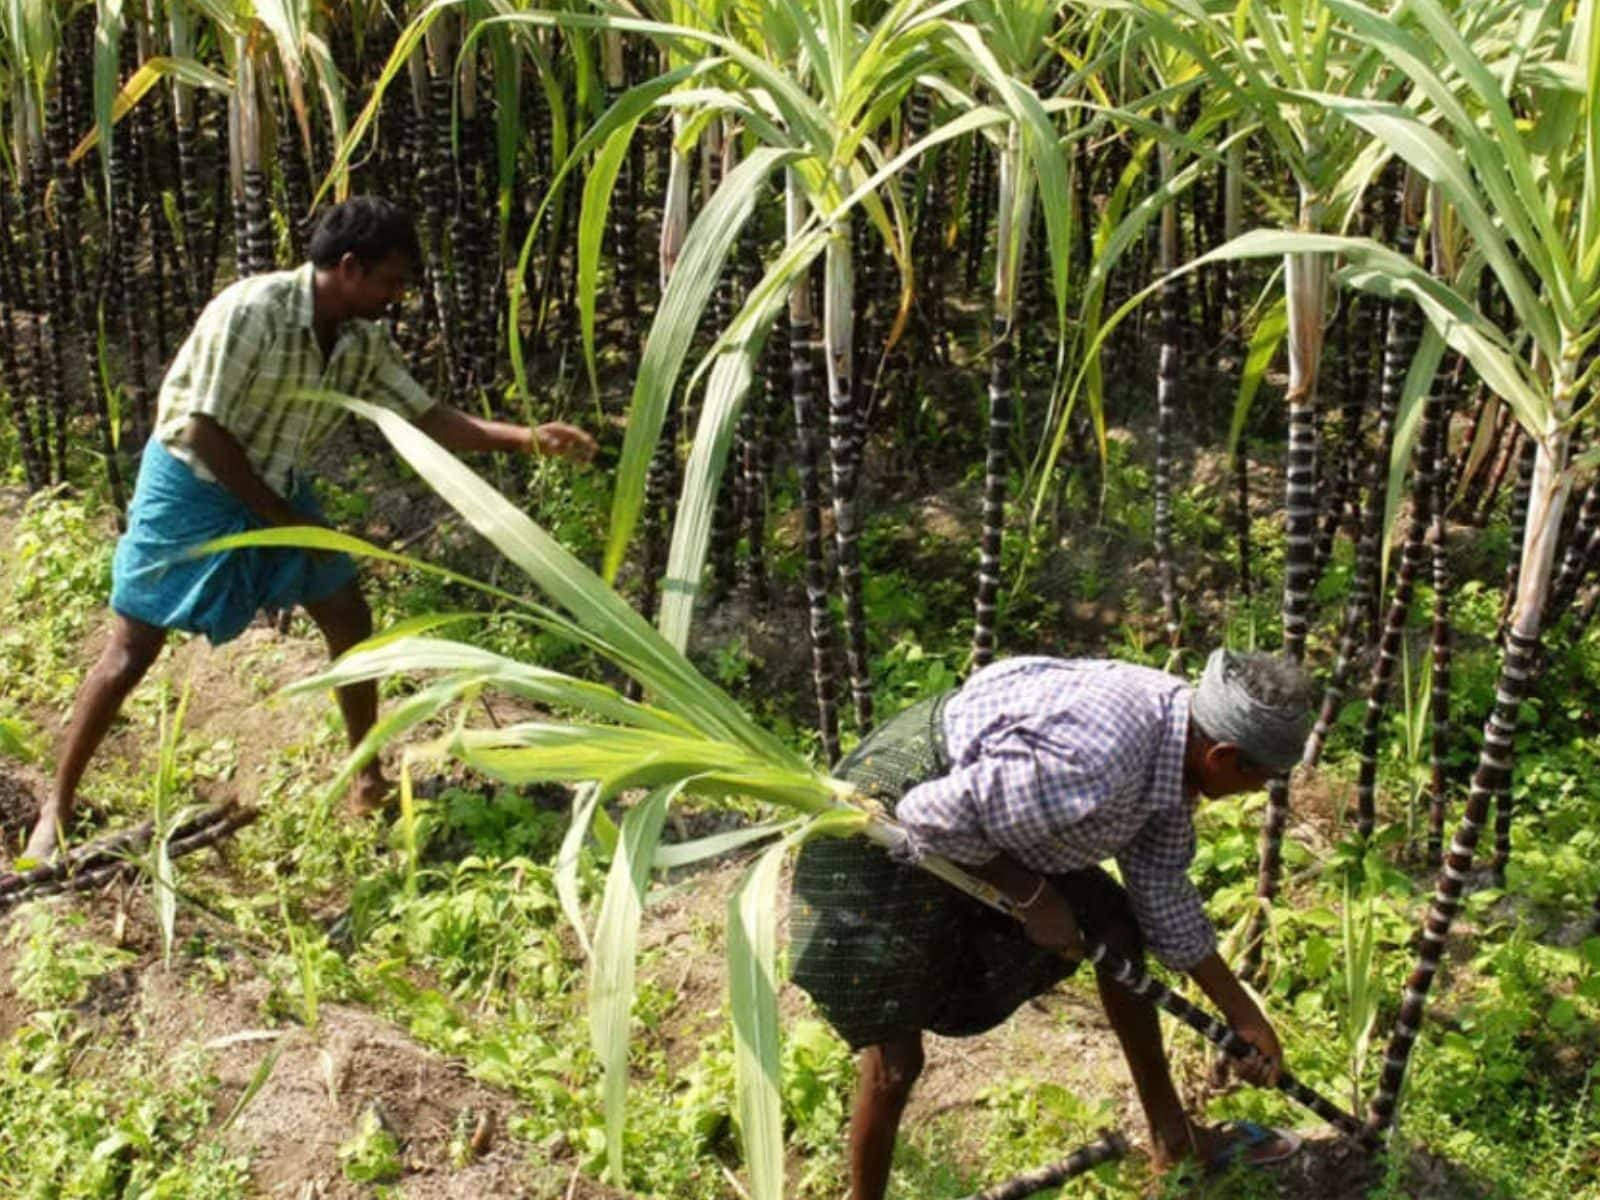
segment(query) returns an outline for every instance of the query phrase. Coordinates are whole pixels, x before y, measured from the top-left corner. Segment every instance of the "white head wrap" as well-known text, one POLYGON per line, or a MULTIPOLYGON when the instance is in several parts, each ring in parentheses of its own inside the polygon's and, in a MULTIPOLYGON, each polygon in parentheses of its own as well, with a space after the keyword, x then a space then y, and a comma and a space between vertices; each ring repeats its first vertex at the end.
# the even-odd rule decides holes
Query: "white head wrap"
POLYGON ((1310 709, 1300 704, 1287 707, 1264 704, 1251 695, 1244 683, 1241 657, 1221 647, 1212 653, 1191 702, 1191 715, 1203 733, 1215 741, 1236 744, 1252 761, 1280 770, 1287 770, 1299 763, 1310 723, 1310 709))

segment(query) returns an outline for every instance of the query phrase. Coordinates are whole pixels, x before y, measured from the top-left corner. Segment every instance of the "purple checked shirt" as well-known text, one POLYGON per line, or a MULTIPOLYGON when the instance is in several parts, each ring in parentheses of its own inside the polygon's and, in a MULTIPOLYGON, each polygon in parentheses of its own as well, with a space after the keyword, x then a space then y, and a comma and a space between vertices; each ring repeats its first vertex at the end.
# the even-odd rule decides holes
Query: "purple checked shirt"
POLYGON ((947 703, 942 717, 951 771, 908 790, 896 810, 909 835, 908 857, 939 854, 961 864, 980 865, 1002 852, 1041 873, 1061 873, 1116 858, 1142 931, 1152 950, 1172 969, 1188 970, 1213 951, 1217 942, 1201 898, 1187 872, 1195 851, 1195 833, 1182 778, 1191 689, 1183 680, 1158 670, 1112 661, 1018 657, 979 670, 947 703))

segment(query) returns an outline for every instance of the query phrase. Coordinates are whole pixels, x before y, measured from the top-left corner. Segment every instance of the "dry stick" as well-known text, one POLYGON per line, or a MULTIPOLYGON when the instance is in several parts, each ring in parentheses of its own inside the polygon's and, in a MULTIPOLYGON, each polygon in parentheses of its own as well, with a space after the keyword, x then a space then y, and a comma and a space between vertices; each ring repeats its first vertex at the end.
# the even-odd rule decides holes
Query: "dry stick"
MULTIPOLYGON (((21 872, 0 876, 0 896, 44 882, 65 878, 74 873, 99 865, 106 860, 142 845, 154 834, 154 821, 147 821, 129 830, 99 839, 67 852, 55 861, 21 872)), ((197 829, 220 819, 233 805, 227 804, 212 807, 184 822, 173 831, 173 838, 182 837, 197 829)))
MULTIPOLYGON (((124 858, 112 859, 110 847, 114 845, 119 852, 133 854, 143 847, 153 833, 153 823, 147 822, 132 830, 84 849, 92 853, 7 879, 17 881, 0 894, 0 913, 35 898, 62 892, 92 890, 133 867, 134 863, 124 858)), ((241 808, 230 804, 211 809, 201 817, 185 822, 174 830, 168 844, 169 857, 176 858, 217 841, 256 819, 258 812, 253 808, 241 808)))
MULTIPOLYGON (((102 865, 60 881, 52 881, 30 890, 0 897, 0 912, 31 900, 61 893, 97 890, 134 871, 137 865, 132 859, 102 865)), ((168 841, 168 857, 174 859, 214 844, 244 825, 253 822, 259 813, 253 808, 235 810, 223 820, 180 840, 168 841)))
POLYGON ((1101 1130, 1098 1140, 1079 1149, 1060 1162, 1028 1171, 994 1187, 969 1196, 964 1200, 1018 1200, 1062 1183, 1099 1165, 1124 1157, 1130 1149, 1126 1139, 1114 1129, 1101 1130))
MULTIPOLYGON (((1254 1048, 1223 1022, 1150 976, 1142 967, 1110 950, 1105 944, 1085 936, 1086 959, 1132 993, 1146 999, 1190 1027, 1231 1057, 1243 1060, 1255 1054, 1254 1048)), ((1275 1087, 1341 1131, 1370 1146, 1376 1142, 1362 1121, 1305 1086, 1284 1066, 1275 1087)), ((1019 921, 1023 918, 1015 902, 995 888, 946 859, 927 854, 917 865, 976 899, 1019 921)), ((869 822, 862 834, 887 849, 895 849, 906 840, 904 828, 881 816, 869 822)))

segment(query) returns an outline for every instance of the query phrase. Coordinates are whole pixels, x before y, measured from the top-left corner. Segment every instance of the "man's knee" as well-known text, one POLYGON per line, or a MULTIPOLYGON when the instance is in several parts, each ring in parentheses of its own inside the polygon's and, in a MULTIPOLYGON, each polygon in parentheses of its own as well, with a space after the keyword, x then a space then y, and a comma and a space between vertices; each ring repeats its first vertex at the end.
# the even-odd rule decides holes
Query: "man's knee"
POLYGON ((326 597, 307 605, 307 609, 337 653, 351 645, 370 636, 373 628, 371 611, 357 584, 352 581, 326 597))
POLYGON ((913 1035, 872 1046, 863 1054, 863 1081, 878 1098, 898 1105, 904 1104, 924 1067, 925 1057, 920 1035, 913 1035))
POLYGON ((156 627, 131 622, 124 618, 118 621, 101 659, 101 668, 112 684, 125 691, 137 685, 156 660, 165 641, 165 631, 156 627))

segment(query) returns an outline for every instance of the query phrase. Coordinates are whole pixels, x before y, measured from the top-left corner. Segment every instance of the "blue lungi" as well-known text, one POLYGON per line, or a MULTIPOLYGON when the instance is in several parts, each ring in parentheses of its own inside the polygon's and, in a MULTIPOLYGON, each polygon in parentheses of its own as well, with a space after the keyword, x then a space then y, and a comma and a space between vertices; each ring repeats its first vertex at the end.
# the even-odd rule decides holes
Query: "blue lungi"
MULTIPOLYGON (((117 544, 113 562, 112 609, 119 614, 155 626, 205 634, 213 645, 237 638, 261 608, 284 609, 320 601, 356 577, 355 565, 347 555, 294 548, 245 548, 186 558, 187 550, 212 539, 266 527, 263 522, 222 485, 202 480, 153 437, 145 446, 126 531, 117 544)), ((287 501, 311 523, 322 523, 323 517, 308 481, 295 485, 287 501)))

